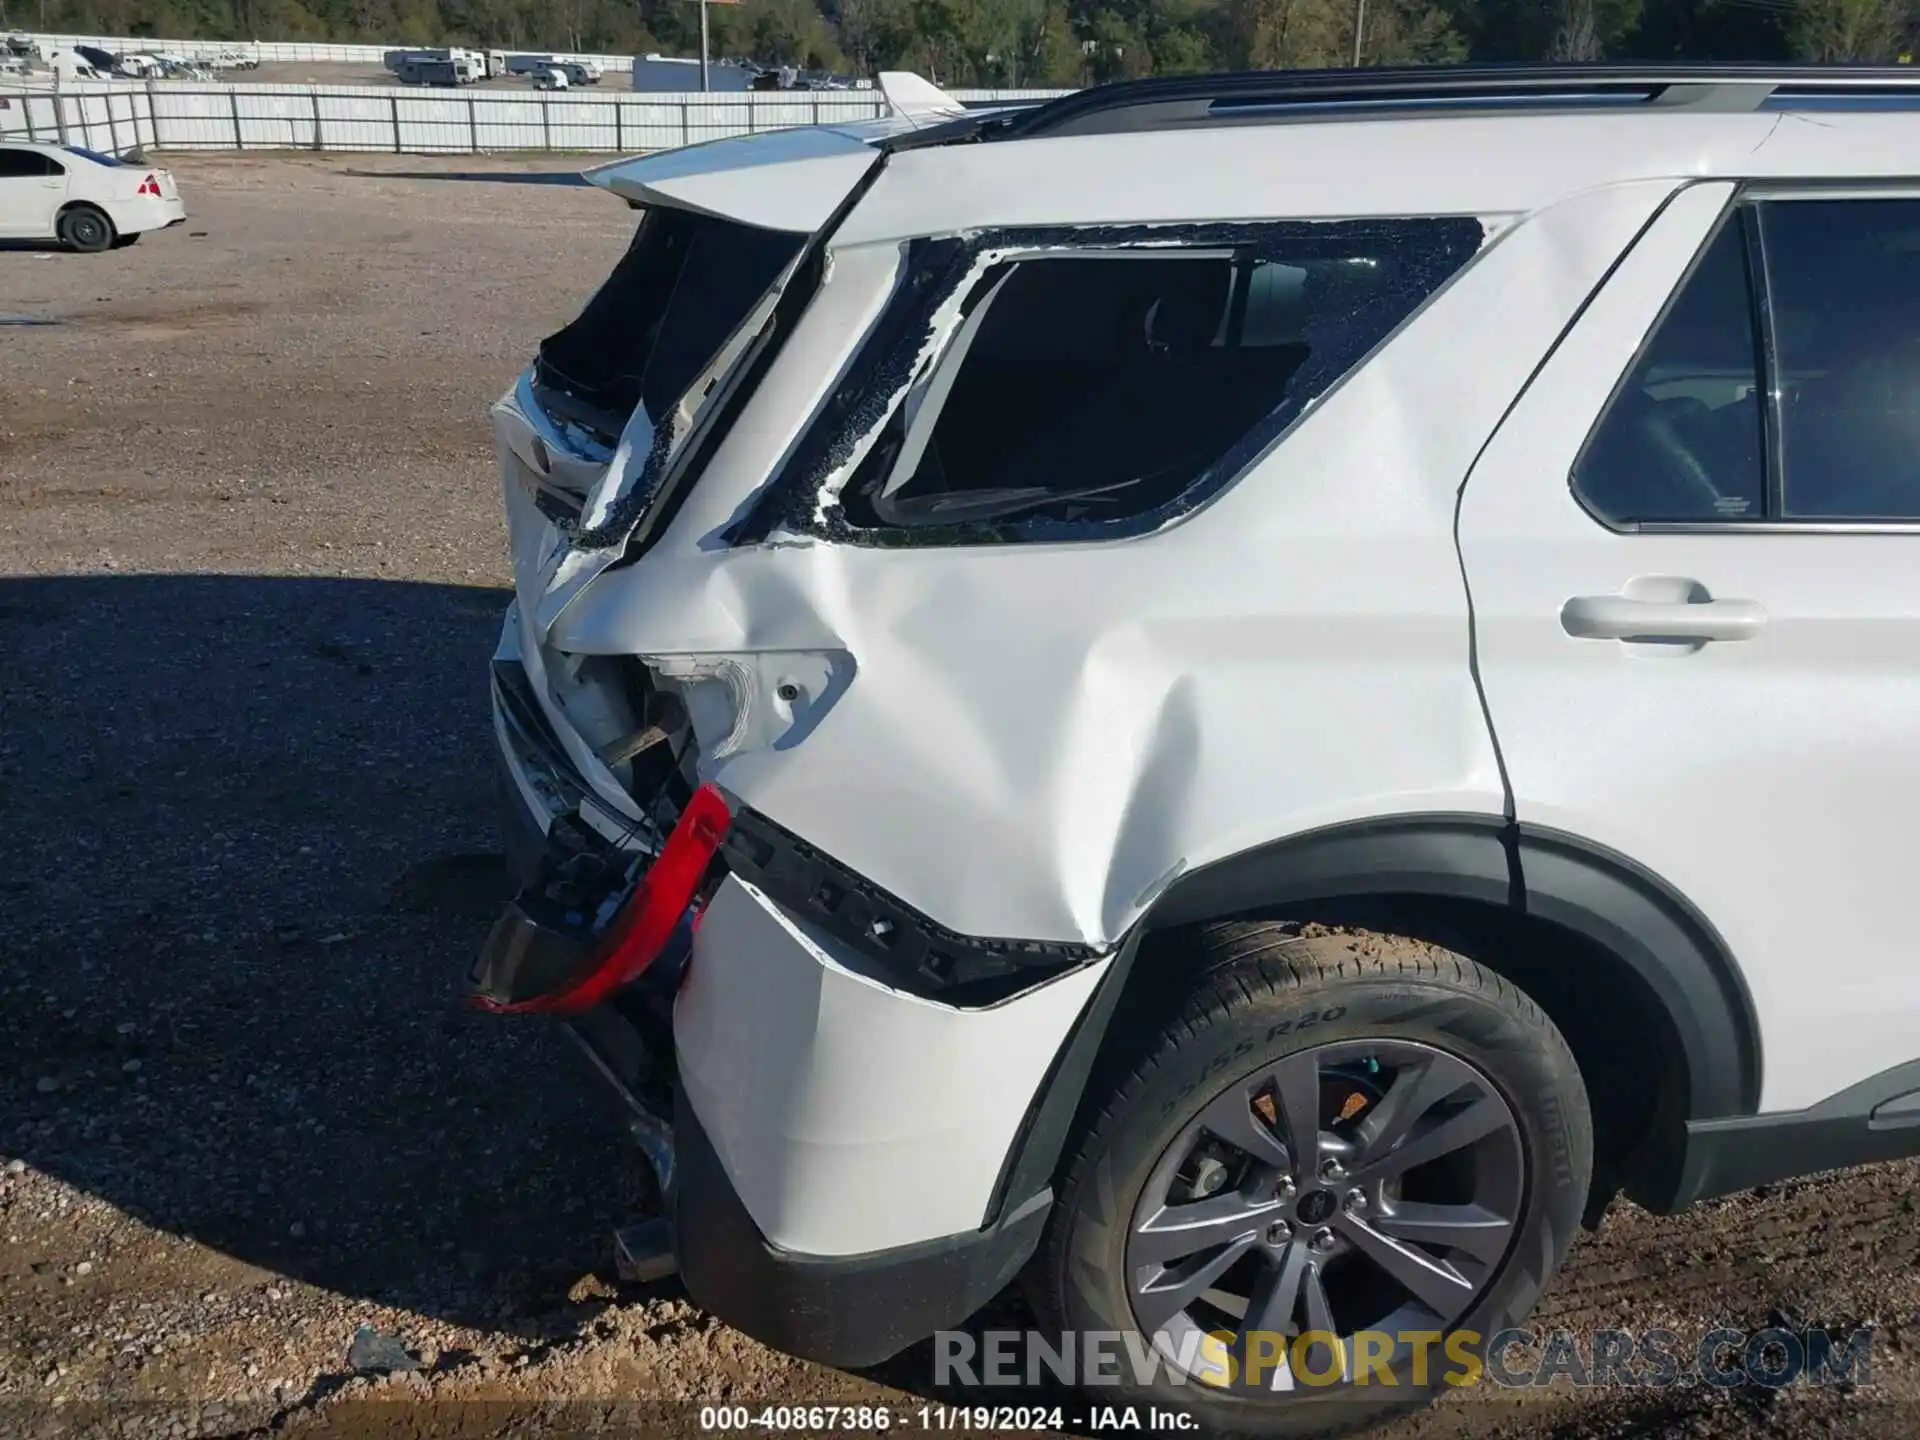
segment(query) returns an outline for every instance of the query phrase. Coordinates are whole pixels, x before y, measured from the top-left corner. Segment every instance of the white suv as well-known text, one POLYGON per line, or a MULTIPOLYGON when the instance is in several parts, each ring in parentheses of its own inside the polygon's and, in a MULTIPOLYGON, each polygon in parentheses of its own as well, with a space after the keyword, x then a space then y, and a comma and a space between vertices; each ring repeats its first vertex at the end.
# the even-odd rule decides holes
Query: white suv
POLYGON ((518 594, 495 657, 495 719, 525 889, 475 968, 479 1004, 567 1015, 654 1145, 691 1296, 746 1332, 801 1356, 860 1366, 957 1324, 1023 1271, 1045 1327, 1148 1336, 1166 1367, 1124 1387, 1233 1433, 1292 1433, 1372 1419, 1396 1397, 1365 1364, 1406 1377, 1420 1331, 1487 1336, 1528 1313, 1575 1234, 1621 1192, 1659 1210, 1796 1173, 1920 1152, 1920 975, 1903 946, 1920 922, 1920 578, 1920 283, 1920 89, 1906 72, 1598 69, 1195 76, 1103 87, 1020 112, 959 112, 923 82, 890 81, 890 120, 721 141, 610 166, 591 177, 644 211, 626 258, 494 411, 518 594), (1318 1334, 1339 1384, 1303 1384, 1301 1346, 1250 1366, 1255 1339, 1318 1334))

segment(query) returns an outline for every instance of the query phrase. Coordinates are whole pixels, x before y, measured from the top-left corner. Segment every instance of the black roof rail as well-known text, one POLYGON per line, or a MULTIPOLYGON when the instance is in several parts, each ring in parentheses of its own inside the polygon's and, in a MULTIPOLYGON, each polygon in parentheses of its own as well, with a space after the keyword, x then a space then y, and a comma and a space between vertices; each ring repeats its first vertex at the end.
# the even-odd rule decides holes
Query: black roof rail
POLYGON ((1907 98, 1920 105, 1920 67, 1829 65, 1597 64, 1471 65, 1357 69, 1268 71, 1161 77, 1096 86, 1005 117, 982 129, 981 138, 1005 139, 1123 132, 1415 111, 1475 111, 1612 109, 1635 106, 1733 112, 1752 111, 1794 99, 1907 98))

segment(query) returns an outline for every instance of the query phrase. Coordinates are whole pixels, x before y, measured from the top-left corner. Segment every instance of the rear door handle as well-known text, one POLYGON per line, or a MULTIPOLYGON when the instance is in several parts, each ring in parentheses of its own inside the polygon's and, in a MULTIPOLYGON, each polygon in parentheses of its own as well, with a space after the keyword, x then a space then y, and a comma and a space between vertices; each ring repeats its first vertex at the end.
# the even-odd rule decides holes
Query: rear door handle
POLYGON ((1735 641, 1754 638, 1766 624, 1768 614, 1758 602, 1734 599, 1693 602, 1647 601, 1616 595, 1576 597, 1567 601, 1561 612, 1562 628, 1573 637, 1622 640, 1735 641))

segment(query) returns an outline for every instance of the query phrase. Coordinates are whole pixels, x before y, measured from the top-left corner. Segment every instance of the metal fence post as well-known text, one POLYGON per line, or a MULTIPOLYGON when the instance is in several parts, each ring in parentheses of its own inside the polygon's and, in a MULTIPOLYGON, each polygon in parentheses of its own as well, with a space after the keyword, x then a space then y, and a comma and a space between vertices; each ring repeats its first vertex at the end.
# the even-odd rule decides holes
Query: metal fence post
POLYGON ((34 107, 32 102, 38 96, 27 94, 22 96, 22 102, 26 126, 26 133, 29 143, 34 142, 36 137, 33 116, 34 107))
POLYGON ((400 129, 400 120, 398 108, 398 96, 390 96, 390 112, 393 131, 393 147, 394 153, 402 153, 400 129))
POLYGON ((623 135, 623 120, 624 102, 617 99, 613 103, 615 123, 615 151, 624 154, 625 150, 623 135))
POLYGON ((682 114, 682 145, 690 144, 690 118, 691 102, 684 97, 679 101, 682 114))
POLYGON ((244 148, 243 141, 240 110, 237 91, 228 89, 234 137, 234 147, 237 152, 244 148))
POLYGON ((811 104, 812 114, 811 124, 817 126, 821 123, 820 112, 820 104, 818 92, 814 93, 811 104))
POLYGON ((310 87, 310 99, 312 111, 313 135, 313 147, 316 152, 324 148, 322 141, 322 115, 318 87, 310 87))
POLYGON ((750 96, 747 102, 747 132, 750 136, 756 132, 757 111, 759 104, 757 97, 750 96))
MULTIPOLYGON (((150 78, 145 82, 145 86, 148 126, 153 138, 154 149, 162 148, 159 125, 157 100, 154 80, 150 78)), ((141 144, 138 121, 138 110, 136 105, 135 114, 135 134, 136 144, 141 144)))
POLYGON ((469 152, 478 154, 476 103, 474 98, 471 94, 466 97, 466 102, 469 137, 469 152))
POLYGON ((547 94, 543 92, 540 106, 542 130, 542 149, 548 151, 552 149, 551 137, 550 100, 547 94))

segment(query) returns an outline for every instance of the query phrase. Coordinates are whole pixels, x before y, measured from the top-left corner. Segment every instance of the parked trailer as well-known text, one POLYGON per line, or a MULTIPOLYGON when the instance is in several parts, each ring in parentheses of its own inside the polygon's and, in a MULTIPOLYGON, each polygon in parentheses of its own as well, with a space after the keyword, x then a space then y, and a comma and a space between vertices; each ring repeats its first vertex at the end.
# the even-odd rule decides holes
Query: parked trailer
POLYGON ((453 62, 445 60, 423 59, 410 59, 402 62, 396 73, 402 84, 453 87, 462 83, 459 71, 453 62))
POLYGON ((386 67, 405 81, 405 68, 426 65, 451 65, 457 83, 472 83, 485 78, 487 73, 487 57, 480 52, 456 48, 428 48, 388 51, 383 58, 386 67))
POLYGON ((564 73, 572 86, 599 84, 602 72, 595 62, 561 58, 551 54, 509 54, 502 57, 504 74, 532 77, 550 70, 558 70, 564 73))
MULTIPOLYGON (((685 93, 702 91, 700 62, 696 59, 649 54, 635 57, 632 66, 632 88, 637 91, 657 93, 685 93)), ((708 67, 707 91, 718 93, 743 93, 748 91, 759 72, 755 68, 732 61, 714 61, 708 67)))

